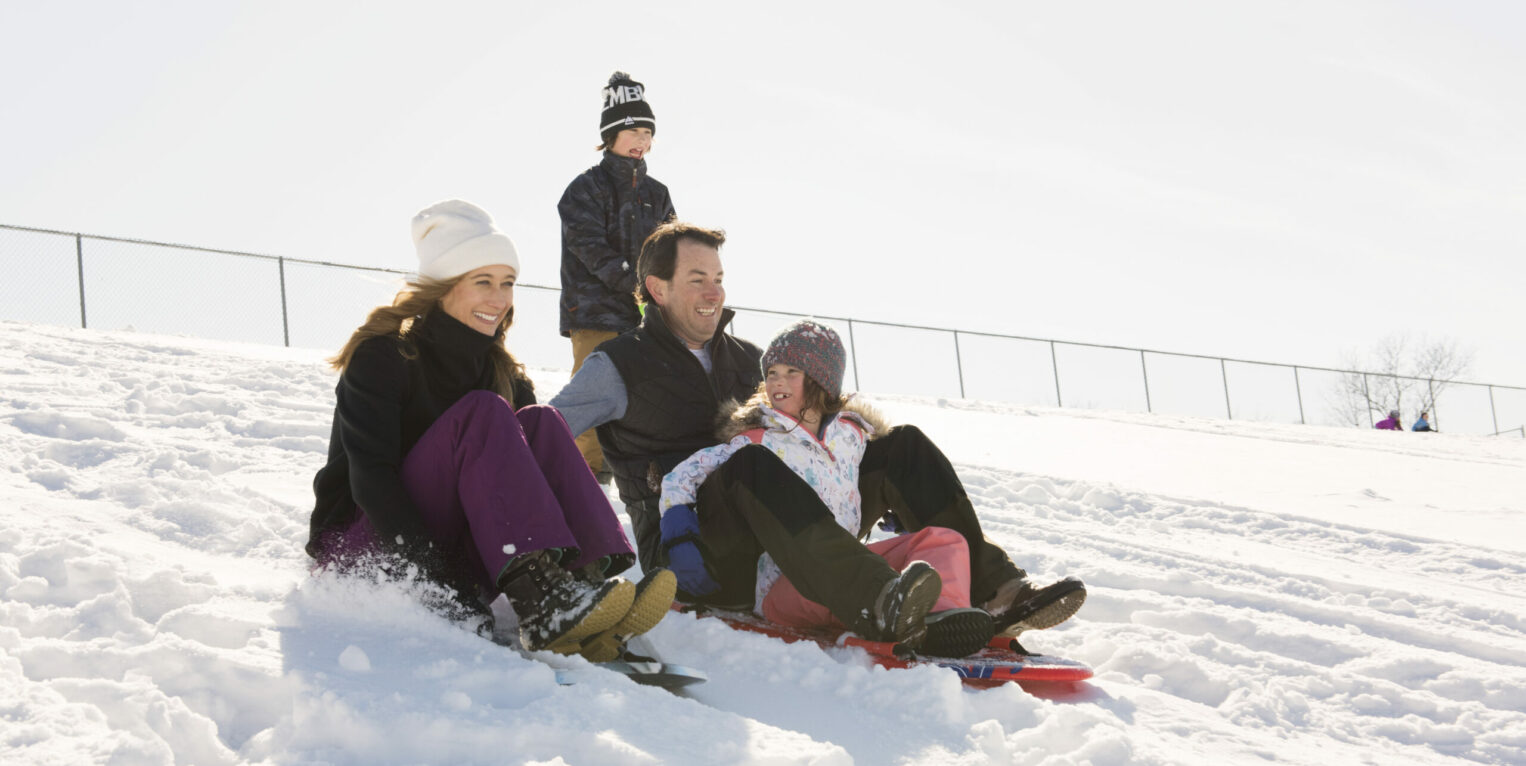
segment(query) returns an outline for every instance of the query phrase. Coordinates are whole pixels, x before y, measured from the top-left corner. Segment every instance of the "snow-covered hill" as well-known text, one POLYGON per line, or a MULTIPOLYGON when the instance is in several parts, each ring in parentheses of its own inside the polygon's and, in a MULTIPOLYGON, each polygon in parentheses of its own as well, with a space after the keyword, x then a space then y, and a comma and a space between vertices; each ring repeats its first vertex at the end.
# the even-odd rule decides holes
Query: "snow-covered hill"
MULTIPOLYGON (((311 478, 326 450, 334 379, 314 352, 0 322, 0 507, 0 762, 8 764, 357 764, 1066 763, 1526 763, 1526 440, 1375 432, 904 398, 876 400, 890 418, 923 426, 958 463, 990 535, 1039 577, 1081 576, 1092 594, 1078 619, 1027 640, 1029 646, 1092 663, 1096 681, 1066 700, 1038 700, 1015 688, 969 691, 938 669, 884 671, 847 649, 830 654, 675 614, 651 634, 665 658, 708 670, 711 680, 684 697, 637 685, 573 658, 525 659, 428 614, 402 586, 309 577, 304 553, 311 478), (579 683, 558 687, 552 665, 572 670, 579 683)), ((563 383, 565 371, 536 372, 543 399, 563 383)))

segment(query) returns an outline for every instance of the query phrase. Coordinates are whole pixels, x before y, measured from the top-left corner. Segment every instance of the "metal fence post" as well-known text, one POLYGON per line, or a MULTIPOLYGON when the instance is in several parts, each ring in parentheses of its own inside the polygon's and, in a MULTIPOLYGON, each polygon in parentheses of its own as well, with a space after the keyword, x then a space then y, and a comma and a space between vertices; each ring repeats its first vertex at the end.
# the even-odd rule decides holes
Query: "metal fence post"
POLYGON ((856 344, 853 329, 853 321, 850 317, 847 321, 850 340, 849 347, 852 354, 853 362, 854 386, 855 391, 860 390, 861 386, 857 364, 857 359, 856 344))
POLYGON ((1493 385, 1487 385, 1491 409, 1491 419, 1496 432, 1499 431, 1493 391, 1494 389, 1493 385))
POLYGON ((956 368, 959 378, 960 399, 966 398, 964 382, 962 372, 962 356, 959 341, 959 331, 953 330, 953 337, 956 353, 956 368))
POLYGON ((1057 402, 1057 407, 1063 407, 1060 384, 1060 379, 1058 373, 1057 357, 1055 350, 1055 343, 1052 339, 1049 343, 1051 350, 1052 367, 1055 383, 1057 402))
POLYGON ((1300 413, 1300 423, 1306 425, 1306 421, 1303 402, 1301 395, 1301 385, 1299 381, 1298 366, 1293 366, 1295 382, 1295 392, 1297 396, 1300 413))
POLYGON ((1375 424, 1373 416, 1372 402, 1367 380, 1367 374, 1363 371, 1362 376, 1364 399, 1364 404, 1369 416, 1369 426, 1374 428, 1375 424))
POLYGON ((1149 389, 1148 376, 1145 354, 1145 351, 1141 349, 1140 352, 1144 391, 1148 413, 1153 413, 1149 389))
POLYGON ((1437 407, 1436 396, 1434 388, 1434 378, 1428 379, 1429 401, 1429 411, 1432 423, 1431 428, 1434 430, 1439 430, 1439 415, 1437 412, 1437 407))
POLYGON ((277 261, 278 267, 281 299, 283 334, 283 339, 285 347, 290 347, 288 311, 285 278, 284 257, 278 257, 277 261))
POLYGON ((87 329, 85 291, 85 286, 83 272, 83 260, 82 239, 81 235, 75 234, 76 244, 77 266, 81 329, 87 329))
POLYGON ((1226 414, 1228 419, 1233 419, 1230 400, 1229 385, 1227 378, 1227 367, 1224 359, 1220 357, 1221 367, 1221 373, 1223 381, 1226 405, 1226 414))

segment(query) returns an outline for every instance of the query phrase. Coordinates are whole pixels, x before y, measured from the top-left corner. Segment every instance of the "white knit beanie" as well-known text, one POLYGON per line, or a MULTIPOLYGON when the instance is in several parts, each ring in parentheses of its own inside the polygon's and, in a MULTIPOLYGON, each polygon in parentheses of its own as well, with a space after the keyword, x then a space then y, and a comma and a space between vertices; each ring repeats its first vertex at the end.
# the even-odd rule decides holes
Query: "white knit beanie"
POLYGON ((449 280, 481 267, 500 264, 509 266, 518 277, 520 266, 515 246, 505 234, 498 230, 487 212, 464 200, 454 199, 436 203, 420 211, 412 220, 412 237, 417 250, 420 276, 440 280, 449 280))

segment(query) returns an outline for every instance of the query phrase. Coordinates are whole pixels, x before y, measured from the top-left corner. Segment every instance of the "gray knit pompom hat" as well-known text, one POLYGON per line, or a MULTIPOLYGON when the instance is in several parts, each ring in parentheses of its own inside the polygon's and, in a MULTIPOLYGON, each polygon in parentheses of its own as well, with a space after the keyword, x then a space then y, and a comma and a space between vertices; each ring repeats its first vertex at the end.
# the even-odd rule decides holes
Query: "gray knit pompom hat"
POLYGON ((826 325, 808 319, 798 321, 784 327, 772 339, 761 359, 760 367, 766 379, 767 369, 774 364, 786 364, 801 370, 821 387, 831 399, 840 398, 843 377, 846 364, 846 352, 838 333, 826 325))

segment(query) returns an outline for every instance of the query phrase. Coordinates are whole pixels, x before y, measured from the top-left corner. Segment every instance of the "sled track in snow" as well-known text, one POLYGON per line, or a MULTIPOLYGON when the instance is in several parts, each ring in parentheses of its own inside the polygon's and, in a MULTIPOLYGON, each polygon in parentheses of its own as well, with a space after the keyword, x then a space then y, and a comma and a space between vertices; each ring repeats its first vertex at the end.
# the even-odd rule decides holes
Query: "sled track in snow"
MULTIPOLYGON (((663 621, 653 635, 712 676, 694 696, 718 714, 704 720, 808 748, 839 748, 861 762, 891 762, 907 743, 928 763, 987 753, 994 762, 1181 763, 1207 751, 1281 763, 1354 762, 1370 753, 1393 762, 1526 763, 1526 599, 1519 595, 1526 554, 1392 533, 1311 518, 1294 507, 1252 508, 1004 469, 958 465, 989 535, 1039 578, 1076 575, 1088 582, 1090 598, 1076 620, 1024 638, 1028 647, 1085 661, 1098 671, 1088 693, 1059 706, 1004 689, 967 693, 933 675, 863 667, 851 650, 819 650, 713 630, 681 614, 663 621), (906 716, 883 714, 890 699, 906 716)), ((11 465, 0 488, 24 504, 16 523, 0 531, 0 603, 14 623, 5 683, 31 690, 33 711, 56 711, 36 701, 76 683, 131 692, 135 712, 166 704, 177 710, 175 744, 255 751, 262 739, 312 755, 326 745, 290 729, 292 701, 318 713, 350 706, 419 709, 410 688, 352 686, 335 660, 346 642, 364 643, 376 668, 405 669, 414 660, 397 636, 428 636, 432 653, 463 662, 479 653, 475 643, 407 612, 414 599, 406 592, 372 587, 362 596, 387 605, 352 614, 345 583, 303 582, 307 482, 326 449, 334 377, 319 361, 254 347, 223 349, 199 341, 42 329, 0 352, 0 457, 11 465), (312 694, 294 688, 298 676, 315 685, 312 694), (195 693, 210 679, 221 696, 195 693)), ((423 698, 428 722, 482 736, 504 736, 500 728, 471 729, 451 707, 465 688, 494 714, 525 716, 515 702, 492 699, 509 688, 567 717, 566 691, 537 690, 543 667, 513 659, 496 668, 509 682, 489 684, 441 659, 445 683, 413 679, 450 703, 423 698)), ((692 716, 708 715, 611 687, 599 699, 692 716)), ((1503 446, 1489 444, 1477 456, 1520 461, 1503 446)), ((637 740, 645 728, 631 724, 618 731, 637 740)), ((83 692, 70 705, 95 706, 83 692)))
POLYGON ((1083 577, 1091 594, 1072 629, 1030 641, 1093 664, 1102 679, 1115 666, 1133 675, 1146 668, 1142 682, 1188 701, 1217 707, 1232 721, 1247 717, 1294 732, 1313 716, 1339 720, 1354 742, 1370 735, 1415 742, 1472 717, 1487 719, 1498 736, 1459 736, 1450 754, 1483 762, 1509 762, 1526 754, 1526 742, 1508 732, 1526 728, 1526 673, 1519 664, 1526 651, 1526 600, 1516 594, 1526 569, 1526 555, 1412 538, 1287 515, 1137 494, 1095 485, 974 467, 958 467, 988 532, 1033 572, 1083 577), (1105 642, 1111 653, 1091 655, 1086 647, 1105 642))

